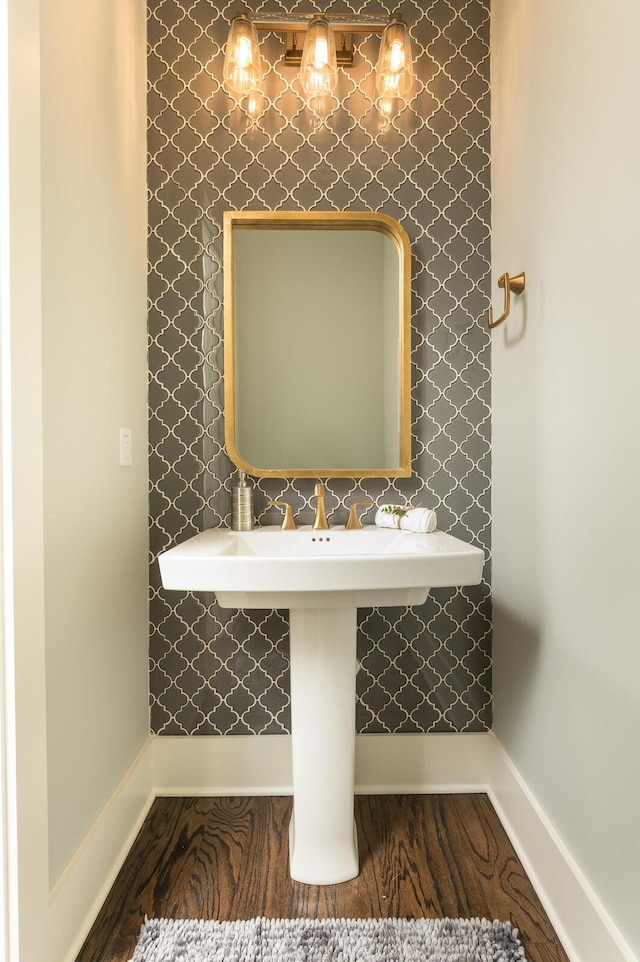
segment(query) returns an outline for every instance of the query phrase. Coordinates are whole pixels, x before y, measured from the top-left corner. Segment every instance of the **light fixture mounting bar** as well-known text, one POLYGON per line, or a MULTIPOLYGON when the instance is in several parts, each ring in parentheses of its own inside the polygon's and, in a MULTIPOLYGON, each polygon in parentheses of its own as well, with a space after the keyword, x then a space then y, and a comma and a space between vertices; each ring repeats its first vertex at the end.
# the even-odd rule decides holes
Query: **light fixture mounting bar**
MULTIPOLYGON (((284 63, 288 65, 301 66, 304 41, 304 33, 296 31, 286 33, 284 63)), ((336 48, 336 59, 338 66, 353 66, 353 43, 351 33, 335 32, 336 48)))
MULTIPOLYGON (((311 21, 317 14, 284 13, 280 14, 274 13, 263 18, 259 16, 250 17, 257 30, 289 33, 306 31, 311 21)), ((373 16, 340 14, 333 16, 329 14, 325 16, 336 33, 364 34, 381 33, 387 25, 388 20, 373 16)))

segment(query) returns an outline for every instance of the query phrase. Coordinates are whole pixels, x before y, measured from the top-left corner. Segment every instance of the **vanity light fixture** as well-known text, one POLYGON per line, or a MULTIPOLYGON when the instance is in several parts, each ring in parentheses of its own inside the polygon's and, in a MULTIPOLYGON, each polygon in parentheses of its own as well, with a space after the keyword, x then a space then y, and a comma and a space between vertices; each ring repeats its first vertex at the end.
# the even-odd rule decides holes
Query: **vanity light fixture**
POLYGON ((376 70, 376 105, 382 116, 388 119, 407 101, 414 81, 412 53, 408 27, 397 13, 389 21, 364 15, 280 14, 257 14, 252 18, 246 13, 241 13, 232 20, 226 47, 224 67, 224 86, 245 111, 254 118, 263 112, 266 104, 263 88, 263 70, 257 35, 257 31, 286 33, 284 63, 300 65, 299 80, 307 106, 316 114, 326 115, 338 80, 338 67, 353 65, 352 34, 383 34, 376 70))

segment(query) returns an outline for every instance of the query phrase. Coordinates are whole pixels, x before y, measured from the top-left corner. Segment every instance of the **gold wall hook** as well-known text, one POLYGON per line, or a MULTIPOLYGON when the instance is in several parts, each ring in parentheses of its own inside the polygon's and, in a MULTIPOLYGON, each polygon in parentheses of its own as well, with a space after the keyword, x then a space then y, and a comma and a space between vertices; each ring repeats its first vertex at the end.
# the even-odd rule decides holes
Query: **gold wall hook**
POLYGON ((503 323, 508 317, 510 313, 510 296, 512 292, 515 294, 521 294, 525 288, 525 272, 522 272, 512 277, 507 273, 502 274, 498 281, 498 286, 504 289, 505 293, 504 308, 502 315, 495 321, 493 319, 494 315, 492 305, 488 310, 488 326, 491 330, 503 323))

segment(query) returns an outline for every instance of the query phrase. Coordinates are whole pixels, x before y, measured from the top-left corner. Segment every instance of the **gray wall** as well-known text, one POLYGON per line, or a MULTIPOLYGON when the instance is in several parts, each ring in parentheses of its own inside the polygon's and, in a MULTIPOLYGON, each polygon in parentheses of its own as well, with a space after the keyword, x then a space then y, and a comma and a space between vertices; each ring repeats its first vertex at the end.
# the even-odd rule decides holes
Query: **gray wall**
POLYGON ((582 872, 636 954, 640 955, 638 799, 640 795, 638 574, 640 449, 638 443, 640 320, 637 298, 619 278, 636 277, 638 256, 640 124, 637 41, 640 30, 640 8, 634 0, 620 0, 604 9, 596 0, 519 0, 494 3, 494 263, 496 272, 527 270, 527 288, 510 322, 494 336, 495 727, 497 735, 582 872))
POLYGON ((104 0, 90 4, 44 2, 41 7, 41 94, 43 490, 48 803, 50 882, 58 879, 148 736, 146 627, 148 615, 145 593, 147 565, 146 356, 145 259, 145 3, 118 3, 104 0), (123 425, 132 429, 133 464, 119 467, 119 428, 123 425))
MULTIPOLYGON (((371 99, 379 38, 361 39, 355 69, 339 80, 339 105, 324 129, 313 130, 296 91, 295 70, 279 63, 282 39, 273 33, 264 39, 264 52, 272 67, 266 80, 270 109, 252 130, 220 87, 227 16, 207 2, 164 2, 149 5, 150 445, 152 556, 208 526, 228 523, 234 470, 224 450, 222 346, 222 213, 230 209, 379 210, 401 221, 412 243, 412 391, 412 478, 389 481, 328 480, 328 512, 336 524, 346 521, 345 503, 363 496, 389 501, 409 499, 437 508, 440 527, 488 549, 490 526, 490 438, 489 339, 484 320, 489 288, 489 2, 436 0, 423 11, 408 3, 400 5, 414 39, 417 79, 414 99, 390 129, 381 133, 371 99)), ((222 611, 211 596, 162 592, 155 561, 151 561, 151 730, 163 734, 281 733, 288 730, 288 628, 286 611, 222 611)), ((491 726, 490 590, 487 582, 463 591, 437 590, 422 607, 360 611, 357 728, 362 732, 479 731, 491 726)), ((303 523, 312 520, 313 480, 293 481, 261 480, 255 496, 260 510, 268 498, 286 497, 303 523)), ((263 511, 261 522, 277 523, 277 512, 263 511)), ((379 14, 378 4, 363 3, 362 13, 379 14)))

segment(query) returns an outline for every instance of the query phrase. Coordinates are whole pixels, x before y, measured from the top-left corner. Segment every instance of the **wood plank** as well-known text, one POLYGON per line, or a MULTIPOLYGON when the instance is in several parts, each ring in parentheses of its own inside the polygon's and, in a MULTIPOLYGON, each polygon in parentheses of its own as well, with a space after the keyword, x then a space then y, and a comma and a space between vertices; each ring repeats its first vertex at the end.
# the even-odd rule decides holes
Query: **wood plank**
POLYGON ((234 920, 258 916, 291 918, 446 917, 480 917, 508 919, 519 928, 529 962, 569 962, 490 803, 485 795, 405 795, 401 796, 357 796, 355 802, 361 869, 358 878, 335 886, 310 886, 292 881, 288 872, 288 826, 292 805, 291 798, 157 798, 76 961, 79 962, 129 962, 145 917, 223 919, 234 920))

